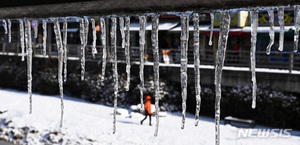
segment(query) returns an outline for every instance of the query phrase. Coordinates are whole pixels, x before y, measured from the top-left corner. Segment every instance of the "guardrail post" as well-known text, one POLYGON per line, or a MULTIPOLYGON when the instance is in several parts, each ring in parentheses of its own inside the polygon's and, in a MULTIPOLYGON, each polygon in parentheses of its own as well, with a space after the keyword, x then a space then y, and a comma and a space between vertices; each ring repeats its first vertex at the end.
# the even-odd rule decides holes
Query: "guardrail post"
POLYGON ((48 45, 48 56, 51 57, 51 46, 53 45, 49 44, 48 45))
POLYGON ((289 54, 289 72, 290 74, 293 69, 294 63, 294 52, 291 51, 289 54))
POLYGON ((6 50, 5 49, 5 42, 3 42, 3 46, 2 50, 3 48, 3 52, 4 54, 6 50))
POLYGON ((17 57, 20 52, 19 47, 20 49, 20 43, 15 44, 17 45, 16 49, 17 47, 16 51, 16 55, 17 57))

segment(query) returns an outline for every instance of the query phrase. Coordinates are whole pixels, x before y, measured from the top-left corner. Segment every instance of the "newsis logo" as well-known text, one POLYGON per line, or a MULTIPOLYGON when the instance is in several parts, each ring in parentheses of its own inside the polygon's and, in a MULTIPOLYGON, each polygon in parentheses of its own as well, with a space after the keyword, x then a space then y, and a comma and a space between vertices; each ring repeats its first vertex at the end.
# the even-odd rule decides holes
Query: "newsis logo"
POLYGON ((286 138, 291 136, 291 133, 292 129, 239 129, 238 132, 238 137, 242 138, 242 137, 246 138, 244 137, 262 138, 270 137, 271 138, 286 138))

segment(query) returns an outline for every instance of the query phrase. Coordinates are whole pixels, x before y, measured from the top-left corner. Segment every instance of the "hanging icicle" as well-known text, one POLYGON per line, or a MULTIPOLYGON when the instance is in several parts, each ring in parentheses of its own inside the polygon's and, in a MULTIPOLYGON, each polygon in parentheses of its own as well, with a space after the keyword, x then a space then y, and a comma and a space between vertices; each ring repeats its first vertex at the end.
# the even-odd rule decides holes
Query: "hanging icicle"
POLYGON ((102 61, 102 70, 101 77, 101 81, 104 81, 105 74, 106 64, 106 56, 107 58, 106 49, 106 27, 104 18, 100 18, 101 35, 101 40, 103 52, 102 61))
POLYGON ((89 26, 89 21, 87 17, 85 15, 84 20, 85 24, 84 22, 85 32, 84 30, 85 33, 85 49, 87 46, 88 40, 89 26))
POLYGON ((283 50, 284 44, 284 6, 280 6, 278 10, 278 20, 280 27, 280 31, 279 42, 279 46, 278 50, 281 51, 283 50))
POLYGON ((34 24, 34 38, 37 38, 38 36, 38 21, 36 20, 32 20, 34 24))
POLYGON ((27 51, 26 49, 27 55, 27 72, 28 86, 28 90, 30 105, 30 110, 29 112, 31 115, 32 111, 32 45, 31 41, 32 43, 31 36, 31 24, 29 20, 27 19, 25 19, 25 37, 27 41, 26 42, 26 47, 27 51))
POLYGON ((131 67, 130 60, 130 17, 125 17, 125 31, 124 29, 125 33, 124 31, 125 35, 125 49, 126 63, 126 67, 127 79, 125 89, 126 87, 126 91, 129 91, 130 85, 130 71, 131 67))
POLYGON ((146 26, 146 20, 147 22, 146 16, 140 16, 139 19, 140 26, 139 33, 139 42, 140 58, 140 64, 139 69, 140 69, 139 73, 140 79, 140 85, 139 90, 140 88, 140 100, 141 106, 140 111, 143 112, 144 110, 143 96, 144 86, 144 54, 145 42, 145 38, 146 32, 145 34, 146 26))
POLYGON ((47 21, 45 20, 42 21, 43 33, 43 55, 46 56, 46 47, 47 33, 47 21))
POLYGON ((194 63, 195 81, 195 85, 196 99, 196 103, 195 120, 195 126, 199 125, 198 124, 200 109, 201 102, 201 98, 200 93, 201 95, 200 77, 200 64, 199 47, 199 17, 198 13, 194 13, 193 17, 194 31, 194 63))
POLYGON ((68 81, 67 80, 67 61, 68 57, 67 42, 67 26, 68 28, 67 22, 67 18, 65 17, 63 21, 63 42, 64 58, 63 60, 64 64, 64 82, 68 81))
POLYGON ((7 28, 7 24, 6 20, 3 19, 2 21, 3 23, 3 25, 5 32, 6 35, 8 32, 7 28))
POLYGON ((7 19, 8 27, 8 42, 11 43, 11 20, 9 19, 7 19))
POLYGON ((220 125, 219 127, 220 121, 220 111, 221 89, 222 70, 224 65, 225 55, 227 44, 228 36, 230 25, 230 14, 228 11, 225 11, 221 12, 221 21, 219 37, 218 48, 216 60, 215 77, 215 92, 216 96, 215 105, 215 145, 219 145, 220 143, 220 125))
POLYGON ((22 56, 21 60, 24 61, 25 59, 25 52, 24 37, 24 27, 23 20, 21 19, 17 20, 19 21, 20 37, 21 51, 21 56, 22 56))
POLYGON ((85 28, 84 19, 80 19, 80 32, 81 48, 81 78, 82 82, 84 80, 85 68, 85 41, 86 43, 85 38, 85 28))
MULTIPOLYGON (((25 33, 24 31, 25 41, 26 52, 27 52, 28 46, 28 32, 27 23, 27 19, 24 19, 25 33)), ((27 55, 27 54, 26 53, 26 55, 27 55)))
POLYGON ((269 55, 271 51, 272 46, 273 46, 275 37, 274 28, 274 10, 273 8, 269 8, 268 11, 269 17, 270 29, 269 33, 270 39, 270 41, 266 49, 266 54, 269 55))
POLYGON ((110 32, 111 38, 111 42, 112 56, 113 60, 112 64, 114 85, 113 84, 114 96, 114 107, 113 124, 113 133, 117 132, 116 131, 116 114, 117 106, 118 88, 118 79, 117 62, 117 54, 116 41, 117 39, 116 34, 116 30, 117 20, 115 16, 112 16, 111 19, 112 22, 111 27, 111 34, 110 32))
POLYGON ((60 19, 56 18, 54 20, 54 29, 56 41, 58 52, 58 77, 59 87, 61 99, 61 116, 60 127, 62 127, 63 123, 63 113, 64 109, 63 96, 63 64, 64 51, 62 41, 59 20, 60 19))
POLYGON ((97 38, 96 34, 95 21, 94 19, 91 19, 92 24, 92 28, 93 32, 92 31, 93 35, 92 50, 93 57, 95 58, 95 54, 97 54, 96 43, 97 38))
POLYGON ((187 60, 188 62, 187 55, 188 48, 189 30, 189 17, 185 14, 181 14, 180 19, 181 17, 181 38, 180 36, 181 42, 181 70, 180 68, 181 76, 181 86, 182 104, 182 123, 181 128, 184 129, 186 112, 186 108, 187 90, 187 60))
POLYGON ((154 70, 154 86, 155 104, 156 120, 156 124, 154 136, 156 136, 158 135, 159 119, 159 114, 158 116, 159 110, 159 97, 160 99, 159 92, 159 57, 158 40, 158 31, 159 21, 159 17, 157 14, 153 14, 152 17, 152 25, 151 38, 153 50, 153 54, 154 64, 153 68, 154 70))
POLYGON ((125 48, 125 36, 124 23, 124 18, 123 17, 119 17, 119 23, 121 35, 122 41, 122 45, 121 43, 122 48, 125 48))
POLYGON ((299 35, 300 21, 300 7, 298 4, 296 7, 295 5, 295 9, 294 12, 295 10, 294 23, 295 27, 294 36, 294 47, 293 51, 296 53, 298 50, 299 35))
POLYGON ((251 48, 250 55, 252 78, 252 100, 252 108, 254 109, 256 106, 256 88, 257 90, 256 77, 255 71, 256 63, 256 56, 255 58, 256 52, 256 46, 257 38, 258 20, 258 13, 256 9, 250 11, 251 21, 251 48))
POLYGON ((210 34, 209 45, 212 46, 213 30, 214 28, 214 13, 212 12, 210 13, 211 21, 211 27, 210 34))

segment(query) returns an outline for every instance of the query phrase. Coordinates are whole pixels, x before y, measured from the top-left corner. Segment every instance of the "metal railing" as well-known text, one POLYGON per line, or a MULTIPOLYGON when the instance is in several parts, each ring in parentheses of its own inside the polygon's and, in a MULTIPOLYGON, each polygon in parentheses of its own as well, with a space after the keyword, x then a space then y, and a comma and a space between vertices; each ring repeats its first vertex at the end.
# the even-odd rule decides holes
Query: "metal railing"
MULTIPOLYGON (((281 52, 277 51, 272 51, 270 55, 266 55, 265 51, 256 51, 256 67, 259 68, 285 69, 288 70, 300 70, 300 55, 291 51, 285 51, 281 52)), ((250 67, 250 51, 240 51, 226 50, 225 66, 250 67)), ((160 49, 160 63, 180 64, 180 49, 164 49, 160 49), (168 53, 162 52, 168 50, 168 53)), ((19 43, 0 43, 0 49, 2 46, 2 51, 0 51, 2 55, 12 55, 21 56, 21 48, 19 43)), ((200 48, 200 64, 205 65, 214 65, 215 63, 216 51, 209 49, 204 50, 200 48)), ((88 45, 86 48, 86 61, 101 61, 102 57, 102 51, 103 51, 101 46, 97 46, 98 53, 94 57, 92 54, 92 46, 88 45)), ((81 54, 80 45, 74 44, 68 44, 67 48, 68 50, 68 57, 78 58, 79 60, 81 54)), ((47 44, 47 57, 53 58, 57 58, 57 48, 55 44, 47 44)), ((139 62, 139 47, 130 47, 130 54, 131 62, 139 62)), ((126 58, 125 53, 125 49, 117 46, 117 57, 119 62, 125 62, 126 58)), ((34 56, 42 56, 42 44, 38 43, 33 43, 33 52, 34 56)), ((148 48, 145 55, 145 59, 149 62, 153 62, 153 57, 152 50, 148 48)), ((194 58, 193 49, 188 49, 188 64, 193 64, 194 58)), ((110 54, 110 46, 107 46, 107 57, 109 61, 111 57, 110 54)))

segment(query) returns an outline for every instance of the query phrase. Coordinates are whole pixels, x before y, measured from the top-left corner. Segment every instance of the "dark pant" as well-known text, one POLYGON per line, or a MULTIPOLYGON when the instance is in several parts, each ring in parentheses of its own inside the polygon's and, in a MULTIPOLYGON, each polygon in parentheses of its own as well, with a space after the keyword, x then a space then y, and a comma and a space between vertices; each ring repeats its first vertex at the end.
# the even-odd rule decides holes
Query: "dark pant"
POLYGON ((151 125, 151 113, 150 115, 146 109, 145 112, 145 117, 141 122, 142 125, 143 121, 147 119, 147 116, 149 116, 149 125, 151 125))

